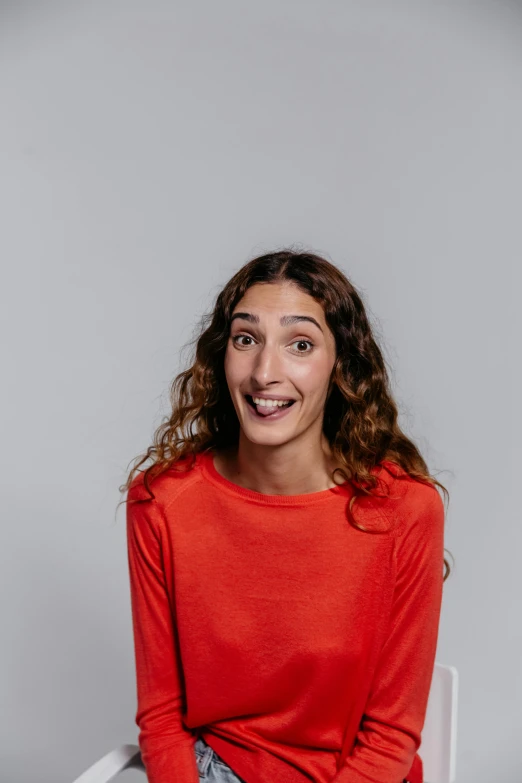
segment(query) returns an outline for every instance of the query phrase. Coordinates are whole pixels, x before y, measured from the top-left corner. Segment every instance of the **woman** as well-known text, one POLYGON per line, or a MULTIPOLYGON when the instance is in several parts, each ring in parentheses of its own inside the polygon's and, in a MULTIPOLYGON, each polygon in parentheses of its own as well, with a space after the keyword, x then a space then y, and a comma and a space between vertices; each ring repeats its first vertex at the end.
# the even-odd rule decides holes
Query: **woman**
POLYGON ((172 416, 159 427, 145 455, 137 458, 127 480, 127 532, 137 686, 139 743, 149 783, 245 782, 250 783, 402 783, 423 783, 419 748, 435 660, 443 583, 450 570, 444 558, 444 506, 434 480, 416 446, 401 432, 383 357, 376 343, 360 295, 337 267, 315 254, 285 250, 254 258, 236 273, 220 293, 196 344, 194 363, 171 384, 172 416), (137 469, 149 458, 153 461, 143 472, 137 469))

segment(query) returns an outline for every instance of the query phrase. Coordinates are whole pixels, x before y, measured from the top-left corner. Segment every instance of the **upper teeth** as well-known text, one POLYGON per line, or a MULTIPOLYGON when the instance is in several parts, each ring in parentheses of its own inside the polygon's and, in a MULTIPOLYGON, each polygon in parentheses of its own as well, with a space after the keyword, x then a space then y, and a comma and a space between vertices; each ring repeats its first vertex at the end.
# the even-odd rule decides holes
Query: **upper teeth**
POLYGON ((287 404, 292 400, 274 400, 256 397, 253 397, 253 402, 262 406, 272 407, 275 406, 282 406, 287 404))

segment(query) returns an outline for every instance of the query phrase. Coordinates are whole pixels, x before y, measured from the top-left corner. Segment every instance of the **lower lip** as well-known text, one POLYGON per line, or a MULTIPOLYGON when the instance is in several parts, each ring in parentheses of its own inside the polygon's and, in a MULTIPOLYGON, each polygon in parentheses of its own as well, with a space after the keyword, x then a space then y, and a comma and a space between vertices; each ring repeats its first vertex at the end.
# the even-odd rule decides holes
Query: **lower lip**
POLYGON ((279 408, 276 412, 266 416, 259 415, 249 403, 246 399, 245 402, 251 415, 256 421, 261 422, 268 422, 277 420, 278 421, 290 413, 291 410, 297 405, 297 401, 292 404, 292 405, 279 408))

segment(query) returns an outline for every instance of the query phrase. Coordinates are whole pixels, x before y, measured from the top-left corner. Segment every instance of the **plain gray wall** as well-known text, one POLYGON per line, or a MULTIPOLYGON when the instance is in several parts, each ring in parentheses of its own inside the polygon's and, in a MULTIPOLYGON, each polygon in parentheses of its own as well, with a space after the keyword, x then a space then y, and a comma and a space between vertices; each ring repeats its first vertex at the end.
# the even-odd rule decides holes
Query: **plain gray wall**
POLYGON ((445 545, 457 559, 445 587, 437 661, 456 666, 460 676, 457 783, 521 783, 522 677, 520 475, 520 316, 522 80, 522 11, 509 3, 302 2, 183 2, 83 2, 4 3, 0 9, 0 149, 2 381, 1 672, 0 778, 11 783, 68 783, 111 748, 136 740, 134 668, 123 505, 114 515, 128 463, 148 446, 154 429, 168 411, 168 384, 184 365, 179 354, 221 286, 252 255, 294 243, 325 254, 345 271, 364 296, 390 364, 403 423, 451 494, 445 545))

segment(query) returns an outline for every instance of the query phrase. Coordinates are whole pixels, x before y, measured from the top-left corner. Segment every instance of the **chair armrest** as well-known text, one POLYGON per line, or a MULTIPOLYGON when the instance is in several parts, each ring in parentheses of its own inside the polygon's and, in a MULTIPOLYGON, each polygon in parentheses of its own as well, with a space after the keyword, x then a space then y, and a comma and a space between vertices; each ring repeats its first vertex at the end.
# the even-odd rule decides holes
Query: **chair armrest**
POLYGON ((72 782, 75 783, 107 783, 124 770, 131 767, 145 771, 139 747, 134 744, 125 744, 108 753, 96 762, 72 782))

